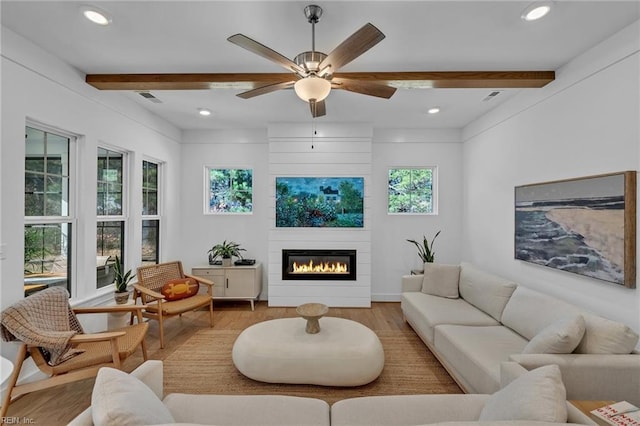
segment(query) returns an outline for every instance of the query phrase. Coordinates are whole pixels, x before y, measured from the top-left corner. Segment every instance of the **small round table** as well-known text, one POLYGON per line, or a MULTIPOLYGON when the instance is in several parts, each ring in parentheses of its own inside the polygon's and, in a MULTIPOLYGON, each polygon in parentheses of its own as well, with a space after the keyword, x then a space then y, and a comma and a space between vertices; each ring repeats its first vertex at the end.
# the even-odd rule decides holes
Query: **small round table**
POLYGON ((329 308, 325 305, 320 303, 307 303, 297 307, 296 310, 297 314, 306 320, 307 320, 305 331, 309 334, 316 334, 320 332, 319 319, 328 313, 329 308))

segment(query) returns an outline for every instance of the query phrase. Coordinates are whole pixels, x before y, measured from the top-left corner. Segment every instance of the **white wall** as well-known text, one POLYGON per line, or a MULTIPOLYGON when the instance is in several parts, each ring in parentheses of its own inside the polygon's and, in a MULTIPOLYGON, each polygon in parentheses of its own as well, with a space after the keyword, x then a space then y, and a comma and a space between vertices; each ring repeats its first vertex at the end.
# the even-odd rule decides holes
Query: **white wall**
POLYGON ((511 278, 522 284, 559 297, 612 319, 620 320, 640 331, 640 291, 515 260, 514 255, 514 186, 525 184, 629 170, 639 170, 640 112, 640 24, 636 23, 572 61, 557 72, 557 80, 540 91, 524 92, 464 129, 464 175, 463 258, 491 271, 511 278))
MULTIPOLYGON (((167 163, 164 176, 165 192, 163 221, 166 226, 162 235, 163 257, 176 257, 182 243, 179 232, 182 211, 178 197, 181 179, 180 158, 180 131, 117 94, 100 92, 84 83, 84 76, 14 33, 2 28, 2 52, 1 169, 1 191, 0 234, 5 247, 0 278, 1 304, 2 309, 23 298, 24 194, 25 123, 28 119, 78 135, 77 180, 78 222, 75 228, 77 261, 74 273, 76 285, 73 289, 74 302, 94 296, 98 293, 111 294, 112 288, 95 291, 96 273, 95 264, 96 242, 96 167, 97 145, 105 144, 128 151, 131 157, 130 228, 126 247, 128 267, 135 268, 140 261, 141 217, 141 162, 145 155, 167 163)), ((2 354, 13 358, 13 345, 2 342, 2 354)))
MULTIPOLYGON (((230 240, 240 243, 247 251, 242 253, 245 258, 254 258, 263 263, 267 260, 267 236, 269 227, 268 218, 270 214, 268 210, 269 194, 267 129, 260 130, 211 131, 193 130, 183 132, 182 158, 181 162, 182 176, 181 204, 182 208, 182 221, 180 225, 183 244, 180 251, 180 257, 187 272, 193 267, 207 265, 208 261, 207 252, 212 246, 224 240, 230 240), (223 168, 253 168, 253 214, 227 214, 204 215, 204 169, 205 165, 223 168)), ((263 289, 262 298, 266 298, 266 264, 263 268, 263 289)))
MULTIPOLYGON (((398 301, 400 297, 400 276, 421 265, 414 247, 406 239, 419 239, 424 234, 433 236, 439 229, 443 232, 436 242, 437 261, 456 264, 461 260, 462 182, 462 154, 461 133, 456 130, 427 130, 387 129, 373 131, 371 180, 367 184, 367 214, 371 219, 371 298, 375 301, 398 301), (387 176, 389 167, 438 165, 439 179, 439 214, 434 216, 417 215, 405 216, 387 214, 387 176)), ((183 209, 182 234, 189 243, 184 245, 181 252, 186 270, 207 263, 206 251, 214 244, 225 239, 241 243, 247 250, 246 257, 255 258, 264 264, 263 290, 261 298, 267 298, 269 271, 269 232, 273 227, 273 190, 268 164, 269 148, 266 130, 211 131, 197 130, 183 132, 182 166, 183 170, 182 205, 190 207, 183 209), (254 213, 250 215, 202 215, 204 165, 227 167, 248 167, 254 169, 254 213)))
POLYGON ((405 240, 410 239, 421 241, 424 234, 430 240, 438 231, 442 231, 434 244, 437 262, 456 264, 460 262, 462 233, 461 227, 462 215, 462 152, 461 135, 458 130, 418 129, 374 129, 373 160, 373 174, 371 196, 373 206, 372 241, 372 300, 377 301, 398 301, 401 290, 401 276, 407 274, 413 269, 422 267, 415 247, 405 240), (438 215, 389 215, 387 201, 388 168, 437 166, 438 180, 438 215))

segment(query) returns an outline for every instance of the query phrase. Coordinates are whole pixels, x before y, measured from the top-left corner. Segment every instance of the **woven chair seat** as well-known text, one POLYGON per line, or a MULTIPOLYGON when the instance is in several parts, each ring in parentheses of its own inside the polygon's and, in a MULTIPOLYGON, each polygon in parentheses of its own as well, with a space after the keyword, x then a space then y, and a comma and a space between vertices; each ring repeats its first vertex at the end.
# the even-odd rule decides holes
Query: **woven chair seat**
MULTIPOLYGON (((164 315, 175 315, 196 309, 204 306, 208 306, 211 300, 211 296, 199 294, 197 294, 187 298, 174 301, 164 302, 162 304, 162 310, 164 315)), ((158 313, 158 303, 148 303, 147 306, 146 311, 153 313, 158 313)))
MULTIPOLYGON (((109 341, 100 341, 102 342, 81 343, 74 347, 86 351, 60 364, 50 367, 55 375, 60 374, 79 369, 92 366, 103 363, 109 363, 112 361, 111 350, 111 345, 109 341)), ((148 323, 141 323, 119 329, 109 330, 110 332, 119 331, 125 331, 125 335, 117 338, 118 350, 120 359, 123 360, 136 351, 137 348, 144 338, 149 326, 148 323)))

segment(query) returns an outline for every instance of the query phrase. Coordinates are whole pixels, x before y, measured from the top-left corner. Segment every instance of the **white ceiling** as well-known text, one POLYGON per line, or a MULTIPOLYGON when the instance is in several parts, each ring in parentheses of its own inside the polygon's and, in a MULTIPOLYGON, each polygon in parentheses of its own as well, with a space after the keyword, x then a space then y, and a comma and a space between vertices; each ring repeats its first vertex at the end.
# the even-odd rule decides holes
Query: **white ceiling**
MULTIPOLYGON (((260 42, 290 58, 311 48, 311 28, 303 14, 304 7, 313 1, 198 1, 17 1, 1 0, 2 24, 69 63, 84 73, 196 73, 283 72, 282 68, 225 40, 231 35, 241 33, 260 42), (80 6, 89 3, 112 14, 113 22, 109 27, 95 26, 81 16, 80 6)), ((519 16, 530 1, 317 1, 325 12, 316 27, 316 49, 327 53, 367 22, 372 22, 387 38, 340 71, 453 71, 476 70, 556 70, 581 53, 640 18, 640 1, 556 1, 550 15, 538 22, 526 23, 519 16)), ((376 127, 462 127, 515 94, 519 90, 506 90, 491 101, 482 101, 492 89, 401 89, 389 100, 334 90, 327 99, 327 116, 316 119, 331 122, 371 122, 376 127), (441 114, 429 115, 425 111, 435 104, 442 108, 441 114)), ((241 90, 218 89, 206 91, 156 91, 152 93, 164 103, 155 104, 132 92, 121 93, 182 129, 215 129, 265 126, 271 122, 311 122, 308 106, 296 97, 292 90, 281 91, 246 100, 235 97, 241 90), (207 118, 196 115, 199 107, 210 108, 215 114, 207 118)))

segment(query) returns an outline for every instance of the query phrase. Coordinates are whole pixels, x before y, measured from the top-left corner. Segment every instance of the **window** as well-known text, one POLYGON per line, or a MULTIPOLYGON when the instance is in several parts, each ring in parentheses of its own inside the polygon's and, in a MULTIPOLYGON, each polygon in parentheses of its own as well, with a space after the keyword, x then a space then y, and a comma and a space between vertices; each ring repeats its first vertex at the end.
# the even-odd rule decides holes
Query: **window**
POLYGON ((98 218, 97 227, 97 288, 104 287, 113 283, 114 277, 112 266, 117 255, 124 263, 125 233, 125 207, 123 203, 125 196, 124 192, 125 184, 125 154, 104 148, 98 146, 97 161, 97 214, 98 218))
POLYGON ((159 239, 160 223, 159 200, 159 165, 149 161, 143 161, 142 174, 142 264, 145 265, 159 263, 159 239))
POLYGON ((205 214, 226 213, 252 213, 252 169, 221 169, 206 167, 205 172, 206 177, 205 182, 205 214))
POLYGON ((24 200, 25 204, 24 247, 24 288, 25 296, 52 286, 64 286, 71 295, 72 264, 72 231, 75 218, 72 213, 71 197, 73 185, 70 167, 75 141, 72 136, 26 125, 25 134, 25 175, 24 200))
POLYGON ((437 214, 436 181, 436 167, 426 167, 424 168, 395 168, 389 170, 388 183, 388 213, 393 214, 437 214))

